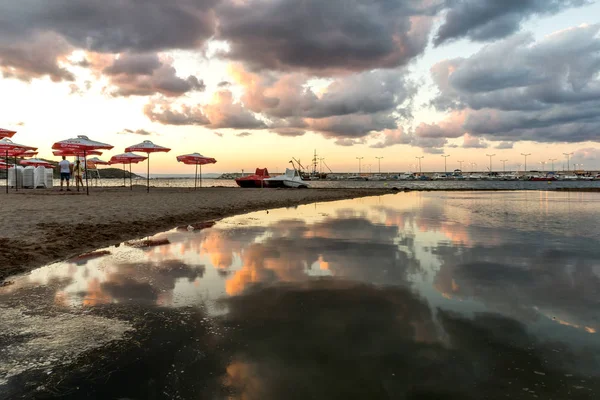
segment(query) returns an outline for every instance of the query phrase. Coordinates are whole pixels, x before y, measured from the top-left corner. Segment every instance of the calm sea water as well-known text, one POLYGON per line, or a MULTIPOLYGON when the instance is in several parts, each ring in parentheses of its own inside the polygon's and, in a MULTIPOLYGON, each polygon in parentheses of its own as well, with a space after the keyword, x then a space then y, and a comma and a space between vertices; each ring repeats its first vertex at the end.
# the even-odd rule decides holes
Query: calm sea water
MULTIPOLYGON (((415 181, 310 181, 310 186, 316 188, 364 188, 404 187, 412 189, 430 188, 439 189, 483 189, 528 190, 545 190, 553 188, 600 188, 600 181, 557 181, 549 183, 545 182, 511 181, 427 181, 421 182, 415 181)), ((151 179, 151 186, 162 187, 194 187, 194 179, 161 179, 151 179)), ((238 187, 234 180, 213 179, 202 179, 202 187, 238 187)), ((91 185, 105 186, 110 187, 123 186, 123 181, 118 179, 105 179, 98 182, 91 181, 91 185)), ((136 180, 133 184, 146 185, 146 180, 136 180)), ((61 181, 55 180, 54 185, 59 186, 61 181)))
MULTIPOLYGON (((8 364, 24 369, 0 386, 8 394, 33 394, 31 387, 68 398, 88 396, 100 398, 328 399, 345 398, 378 399, 497 399, 501 398, 592 399, 600 397, 600 194, 532 191, 466 193, 418 192, 317 204, 245 214, 209 224, 190 225, 38 269, 0 289, 0 311, 9 306, 27 315, 42 315, 60 327, 66 314, 75 318, 107 317, 107 324, 126 323, 132 326, 126 337, 70 358, 58 343, 45 348, 45 357, 57 354, 51 367, 23 367, 39 339, 34 326, 14 324, 0 342, 0 354, 8 354, 8 364), (20 351, 6 351, 11 340, 17 340, 20 351)), ((92 332, 70 329, 61 333, 78 344, 103 331, 101 326, 92 332)))

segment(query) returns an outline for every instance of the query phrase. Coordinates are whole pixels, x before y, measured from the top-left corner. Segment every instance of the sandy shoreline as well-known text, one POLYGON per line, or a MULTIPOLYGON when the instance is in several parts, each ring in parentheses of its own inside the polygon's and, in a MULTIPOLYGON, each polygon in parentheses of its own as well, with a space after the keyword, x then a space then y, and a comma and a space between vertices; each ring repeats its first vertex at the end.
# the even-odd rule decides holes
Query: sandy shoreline
POLYGON ((90 197, 73 192, 43 191, 31 191, 0 193, 0 283, 10 275, 24 272, 39 266, 127 240, 148 235, 173 228, 177 225, 195 223, 256 210, 293 206, 309 203, 385 194, 393 191, 378 189, 321 189, 299 190, 271 190, 228 188, 205 188, 195 191, 188 189, 153 188, 148 195, 143 187, 136 187, 131 191, 120 188, 104 189, 93 188, 90 197))

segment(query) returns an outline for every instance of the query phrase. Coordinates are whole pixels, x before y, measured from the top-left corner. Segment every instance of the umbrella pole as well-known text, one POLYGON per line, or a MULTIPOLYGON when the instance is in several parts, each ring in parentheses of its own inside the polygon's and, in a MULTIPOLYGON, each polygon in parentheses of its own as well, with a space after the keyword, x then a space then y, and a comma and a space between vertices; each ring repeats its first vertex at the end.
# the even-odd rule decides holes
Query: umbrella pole
POLYGON ((198 188, 197 187, 198 175, 198 165, 196 162, 195 175, 195 184, 194 189, 198 188))
POLYGON ((84 150, 84 171, 86 179, 86 193, 89 197, 88 175, 87 164, 87 162, 86 158, 87 154, 85 148, 84 150))
POLYGON ((202 166, 200 163, 200 168, 199 181, 200 185, 198 186, 202 187, 202 166))
MULTIPOLYGON (((9 169, 8 162, 8 151, 7 149, 5 154, 6 164, 6 192, 8 195, 9 191, 9 184, 8 173, 9 169)), ((16 170, 15 171, 16 173, 16 170)))
POLYGON ((124 188, 126 188, 126 166, 124 161, 123 164, 123 176, 124 184, 124 188))
POLYGON ((129 163, 130 167, 130 172, 129 170, 130 174, 129 178, 130 182, 130 190, 132 190, 132 176, 131 178, 132 172, 132 163, 129 163))
POLYGON ((17 156, 15 155, 14 159, 15 167, 14 165, 15 171, 15 190, 18 191, 18 178, 17 161, 17 156))
POLYGON ((148 154, 147 163, 147 193, 149 193, 149 165, 150 153, 146 153, 148 154))

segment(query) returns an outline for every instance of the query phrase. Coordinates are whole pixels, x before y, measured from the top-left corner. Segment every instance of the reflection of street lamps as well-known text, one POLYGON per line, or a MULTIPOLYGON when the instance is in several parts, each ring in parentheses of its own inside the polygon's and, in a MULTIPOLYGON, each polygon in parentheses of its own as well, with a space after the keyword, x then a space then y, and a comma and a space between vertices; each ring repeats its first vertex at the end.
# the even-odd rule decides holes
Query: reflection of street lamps
POLYGON ((359 160, 359 166, 358 173, 360 176, 361 172, 361 160, 365 157, 356 157, 357 160, 359 160))
POLYGON ((460 167, 461 172, 462 170, 462 163, 465 161, 461 160, 458 160, 459 165, 460 167))
POLYGON ((524 172, 528 171, 527 170, 527 156, 531 155, 531 153, 522 153, 520 154, 524 156, 524 172))
POLYGON ((451 155, 442 155, 443 158, 444 156, 444 171, 446 175, 447 173, 447 158, 451 155))
POLYGON ((418 157, 414 157, 418 159, 419 167, 419 174, 423 173, 422 172, 421 165, 421 160, 425 157, 423 156, 416 156, 418 157))
POLYGON ((503 172, 505 173, 506 171, 505 167, 506 163, 508 160, 501 160, 499 161, 503 162, 503 172))
POLYGON ((381 174, 381 159, 385 158, 383 157, 376 157, 374 158, 378 159, 378 173, 381 174))
POLYGON ((567 158, 567 171, 571 170, 570 169, 570 156, 574 154, 573 152, 569 153, 563 153, 567 158))
POLYGON ((490 163, 489 170, 491 174, 492 171, 492 157, 496 156, 494 155, 496 154, 486 154, 490 159, 490 163))

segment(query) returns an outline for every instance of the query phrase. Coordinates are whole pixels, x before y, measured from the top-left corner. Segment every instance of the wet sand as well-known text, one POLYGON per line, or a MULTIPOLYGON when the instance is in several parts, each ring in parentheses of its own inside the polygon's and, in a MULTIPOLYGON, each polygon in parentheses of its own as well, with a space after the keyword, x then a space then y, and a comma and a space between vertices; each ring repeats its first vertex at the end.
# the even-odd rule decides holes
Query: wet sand
POLYGON ((144 187, 138 186, 132 191, 121 188, 93 188, 89 197, 77 192, 59 192, 58 189, 14 192, 0 194, 0 276, 0 284, 10 275, 24 272, 36 267, 109 245, 132 239, 146 236, 184 224, 192 224, 246 212, 273 208, 288 207, 315 202, 337 200, 390 193, 390 189, 344 189, 272 190, 229 188, 204 188, 194 191, 190 189, 152 188, 149 194, 144 187))

